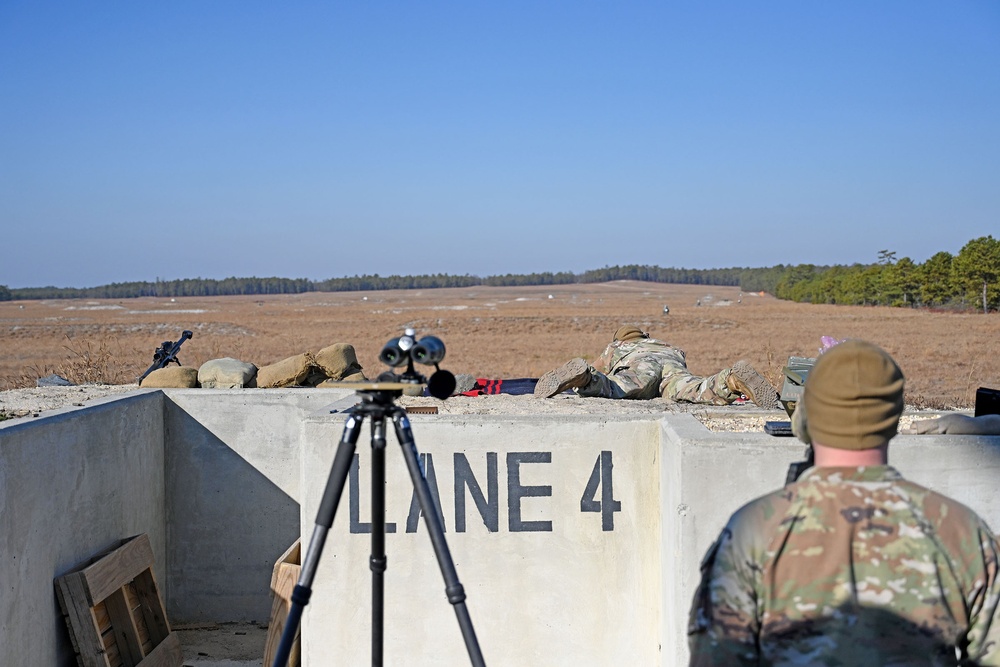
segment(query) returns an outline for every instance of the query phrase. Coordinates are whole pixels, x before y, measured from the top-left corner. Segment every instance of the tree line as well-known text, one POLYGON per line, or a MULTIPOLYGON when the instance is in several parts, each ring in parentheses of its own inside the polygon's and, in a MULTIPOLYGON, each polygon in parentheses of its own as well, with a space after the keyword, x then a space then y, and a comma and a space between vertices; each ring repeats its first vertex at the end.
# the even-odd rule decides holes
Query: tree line
POLYGON ((955 255, 943 251, 935 254, 923 263, 916 263, 907 257, 897 259, 894 250, 880 250, 876 263, 845 266, 817 266, 806 264, 785 267, 771 292, 778 298, 802 302, 836 304, 950 308, 964 310, 972 308, 986 312, 1000 309, 1000 240, 985 236, 970 241, 955 255))
POLYGON ((924 263, 916 263, 907 257, 897 259, 894 250, 880 250, 876 261, 870 264, 823 266, 804 264, 756 268, 740 267, 713 269, 664 268, 651 265, 631 265, 606 267, 577 274, 571 272, 516 274, 486 276, 437 274, 410 276, 373 274, 322 280, 251 277, 247 278, 162 280, 127 282, 87 288, 47 287, 9 289, 0 284, 0 301, 13 299, 177 297, 196 296, 295 294, 307 292, 321 292, 420 289, 480 286, 542 286, 627 280, 713 286, 737 286, 748 292, 768 292, 781 299, 814 303, 919 307, 975 308, 985 312, 1000 309, 1000 241, 988 236, 970 240, 957 255, 939 251, 924 263))

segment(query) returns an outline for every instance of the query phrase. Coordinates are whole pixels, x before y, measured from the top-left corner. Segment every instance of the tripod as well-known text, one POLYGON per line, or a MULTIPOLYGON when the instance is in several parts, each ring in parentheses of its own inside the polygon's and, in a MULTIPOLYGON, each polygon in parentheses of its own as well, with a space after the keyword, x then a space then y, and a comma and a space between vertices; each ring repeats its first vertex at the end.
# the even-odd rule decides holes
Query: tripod
POLYGON ((373 383, 370 389, 358 390, 363 402, 354 407, 345 425, 344 432, 337 449, 318 512, 313 535, 301 567, 300 575, 291 597, 292 604, 272 667, 286 667, 304 607, 312 594, 311 586, 328 532, 332 525, 354 455, 361 427, 366 415, 371 418, 372 475, 371 482, 372 526, 370 566, 372 573, 372 666, 379 667, 383 664, 384 573, 387 568, 385 549, 385 481, 386 417, 392 420, 446 586, 445 590, 449 603, 453 605, 472 665, 479 667, 485 665, 465 601, 464 588, 460 582, 444 536, 444 531, 418 458, 417 451, 405 410, 394 403, 405 385, 397 383, 373 383))

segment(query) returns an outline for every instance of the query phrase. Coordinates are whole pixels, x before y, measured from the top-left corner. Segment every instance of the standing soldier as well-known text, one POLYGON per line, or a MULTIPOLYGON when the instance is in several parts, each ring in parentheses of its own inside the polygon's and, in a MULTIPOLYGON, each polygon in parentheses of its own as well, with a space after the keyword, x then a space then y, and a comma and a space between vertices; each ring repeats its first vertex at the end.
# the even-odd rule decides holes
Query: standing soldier
POLYGON ((876 345, 851 339, 821 354, 808 377, 799 409, 805 409, 803 440, 811 438, 816 465, 786 487, 751 502, 734 514, 702 562, 700 585, 694 598, 689 623, 690 665, 1000 665, 998 542, 984 520, 960 503, 906 480, 887 463, 888 441, 895 435, 903 405, 904 377, 893 359, 876 345))
POLYGON ((622 326, 615 332, 614 339, 593 367, 583 359, 577 358, 541 377, 534 390, 535 396, 547 398, 572 388, 581 396, 626 399, 650 399, 660 396, 673 401, 720 405, 730 404, 743 395, 760 407, 773 410, 780 406, 777 393, 773 386, 746 361, 739 361, 730 368, 708 377, 695 376, 687 369, 685 351, 653 338, 635 326, 622 326))

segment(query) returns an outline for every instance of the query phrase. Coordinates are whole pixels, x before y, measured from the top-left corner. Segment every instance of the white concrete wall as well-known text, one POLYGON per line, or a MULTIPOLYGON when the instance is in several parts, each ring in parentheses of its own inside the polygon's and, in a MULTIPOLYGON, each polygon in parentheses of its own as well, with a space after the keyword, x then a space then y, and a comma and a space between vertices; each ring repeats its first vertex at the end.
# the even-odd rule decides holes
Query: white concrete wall
POLYGON ((48 412, 39 417, 0 422, 0 665, 76 665, 55 592, 54 579, 127 536, 148 533, 157 565, 155 572, 162 586, 165 549, 164 515, 162 394, 144 390, 116 400, 111 399, 80 408, 48 412))
POLYGON ((166 494, 167 546, 166 570, 170 593, 167 603, 168 617, 177 622, 257 621, 266 624, 270 613, 269 583, 274 562, 298 537, 301 430, 306 415, 353 393, 340 390, 273 389, 189 390, 165 389, 166 494))
MULTIPOLYGON (((410 416, 416 443, 441 499, 447 538, 487 662, 491 665, 678 665, 686 663, 686 619, 702 556, 734 509, 782 484, 788 464, 802 456, 800 443, 759 433, 716 433, 685 413, 657 419, 598 416, 410 416), (597 483, 594 511, 580 511, 591 478, 597 483)), ((342 391, 297 390, 148 390, 32 419, 0 423, 0 664, 74 664, 52 584, 55 577, 125 536, 149 533, 171 622, 266 620, 270 610, 269 583, 273 562, 301 532, 307 545, 345 418, 328 410, 354 401, 342 391)), ((407 665, 465 665, 467 656, 422 519, 410 530, 412 488, 393 429, 388 425, 387 519, 396 527, 387 537, 386 660, 407 665)), ((370 623, 370 430, 366 422, 358 441, 358 472, 345 491, 303 620, 305 665, 369 663, 370 623)), ((891 445, 891 460, 907 477, 961 500, 1000 528, 1000 437, 900 436, 891 445)))
MULTIPOLYGON (((411 417, 418 450, 431 456, 449 542, 486 661, 491 665, 686 665, 686 623, 702 557, 732 512, 748 501, 783 485, 789 463, 801 459, 805 447, 792 438, 775 438, 762 433, 711 432, 691 415, 674 414, 660 420, 611 422, 597 417, 411 417), (455 454, 464 455, 485 494, 488 454, 497 453, 498 531, 486 530, 471 500, 465 501, 466 531, 455 531, 455 454), (580 498, 595 464, 605 450, 613 459, 613 499, 621 503, 611 532, 600 531, 599 515, 580 513, 580 498), (518 532, 509 527, 511 489, 518 485, 551 487, 543 496, 522 498, 523 520, 551 520, 552 531, 518 532), (520 464, 518 483, 507 479, 507 455, 541 453, 540 462, 520 464)), ((414 533, 405 532, 411 506, 411 486, 392 430, 388 433, 387 513, 396 530, 387 536, 385 660, 413 665, 465 664, 466 651, 422 522, 414 533)), ((358 481, 347 486, 314 583, 314 596, 304 615, 304 665, 327 665, 336 658, 355 665, 370 660, 370 535, 361 531, 369 520, 369 438, 366 426, 358 443, 358 481)), ((997 528, 1000 521, 1000 438, 901 436, 892 443, 892 463, 909 478, 964 501, 997 528)), ((343 430, 342 418, 314 414, 303 432, 302 530, 308 544, 334 452, 330 446, 343 430)))
MULTIPOLYGON (((655 421, 609 421, 596 417, 530 418, 413 416, 414 437, 439 494, 447 538, 482 650, 489 665, 658 665, 660 624, 659 427, 655 421), (600 476, 602 456, 611 472, 601 478, 594 497, 600 502, 605 488, 613 501, 592 512, 581 512, 581 502, 596 467, 600 476), (490 508, 485 522, 466 487, 473 478, 490 508), (465 499, 464 513, 455 509, 465 499)), ((387 539, 385 658, 387 664, 428 665, 469 664, 464 644, 423 520, 416 524, 412 485, 391 424, 387 425, 387 521, 393 525, 387 539)), ((317 572, 312 600, 304 615, 304 665, 370 663, 370 534, 363 532, 370 519, 370 436, 367 422, 358 441, 358 481, 347 485, 317 572)), ((343 430, 343 419, 318 414, 307 422, 303 444, 303 535, 310 538, 337 442, 343 430)))

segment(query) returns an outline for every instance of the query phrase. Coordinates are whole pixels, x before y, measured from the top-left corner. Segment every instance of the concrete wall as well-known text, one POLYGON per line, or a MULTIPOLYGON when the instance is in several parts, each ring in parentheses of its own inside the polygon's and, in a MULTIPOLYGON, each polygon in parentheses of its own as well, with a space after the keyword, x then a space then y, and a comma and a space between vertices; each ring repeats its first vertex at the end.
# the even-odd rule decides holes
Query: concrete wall
MULTIPOLYGON (((660 420, 610 420, 594 417, 412 417, 418 450, 431 456, 424 465, 440 495, 447 537, 484 655, 489 665, 687 664, 686 623, 702 557, 732 512, 746 502, 783 485, 788 465, 802 457, 804 447, 793 439, 757 433, 712 432, 689 414, 672 414, 660 420), (581 500, 595 467, 606 454, 612 464, 612 530, 602 530, 602 512, 581 513, 581 500), (497 530, 485 527, 465 480, 473 479, 488 500, 496 494, 497 530), (519 504, 521 522, 548 521, 532 530, 514 529, 510 516, 519 504), (456 455, 470 465, 456 476, 456 455), (495 474, 498 483, 492 492, 488 484, 495 474), (490 469, 490 455, 495 454, 495 473, 490 469), (464 532, 456 523, 465 516, 464 532), (464 495, 464 512, 456 508, 464 495)), ((387 537, 385 652, 387 661, 418 665, 462 664, 468 658, 423 524, 416 525, 410 480, 390 429, 387 478, 387 518, 395 527, 387 537)), ((358 447, 356 473, 351 474, 321 561, 303 624, 305 666, 325 665, 337 658, 354 665, 370 660, 371 576, 367 566, 369 550, 369 440, 365 429, 358 447)), ((1000 438, 901 436, 892 443, 892 462, 906 476, 965 502, 1000 527, 1000 438)), ((303 432, 302 524, 304 540, 309 541, 334 453, 327 445, 342 431, 342 419, 313 414, 303 432)))
POLYGON ((189 390, 165 390, 166 489, 168 617, 176 622, 255 621, 266 623, 270 614, 269 585, 274 562, 299 537, 299 494, 301 430, 305 416, 353 393, 340 390, 269 389, 189 390))
MULTIPOLYGON (((802 456, 800 443, 759 433, 713 433, 688 414, 668 414, 659 419, 601 415, 545 416, 412 416, 413 434, 444 516, 446 535, 484 655, 490 665, 684 664, 687 658, 685 624, 701 557, 730 514, 745 502, 782 484, 788 464, 802 456)), ((123 537, 145 532, 151 537, 170 622, 266 620, 270 609, 269 584, 273 562, 301 532, 307 544, 344 425, 344 415, 329 410, 355 402, 345 391, 299 390, 187 390, 143 391, 91 405, 0 425, 0 664, 74 664, 52 584, 53 578, 123 537)), ((465 649, 425 527, 413 501, 411 483, 391 425, 388 429, 387 516, 386 645, 386 661, 417 665, 465 664, 465 649)), ((356 449, 357 459, 322 558, 303 623, 305 665, 368 663, 370 647, 370 430, 365 423, 356 449)), ((1000 524, 1000 437, 900 436, 891 447, 891 460, 907 477, 964 501, 997 528, 1000 524)))
POLYGON ((165 558, 164 480, 162 393, 145 391, 79 408, 49 412, 37 419, 26 418, 0 423, 0 665, 70 665, 76 663, 56 597, 54 579, 123 538, 148 532, 157 565, 155 572, 160 583, 164 581, 162 564, 165 558))
MULTIPOLYGON (((597 417, 511 418, 489 417, 412 417, 414 437, 428 476, 441 501, 446 535, 482 649, 490 665, 657 665, 660 608, 659 427, 655 421, 608 421, 597 417), (580 511, 583 499, 594 501, 592 511, 580 511), (483 508, 477 506, 470 486, 478 490, 483 508)), ((426 529, 413 502, 413 488, 395 434, 389 426, 387 460, 387 547, 385 653, 386 663, 433 665, 468 664, 465 648, 426 529)), ((370 441, 366 424, 357 449, 358 466, 345 491, 314 582, 314 595, 303 620, 305 665, 370 663, 370 488, 370 441)), ((303 536, 311 536, 334 452, 327 444, 340 436, 343 420, 317 414, 306 423, 303 444, 303 536)))

